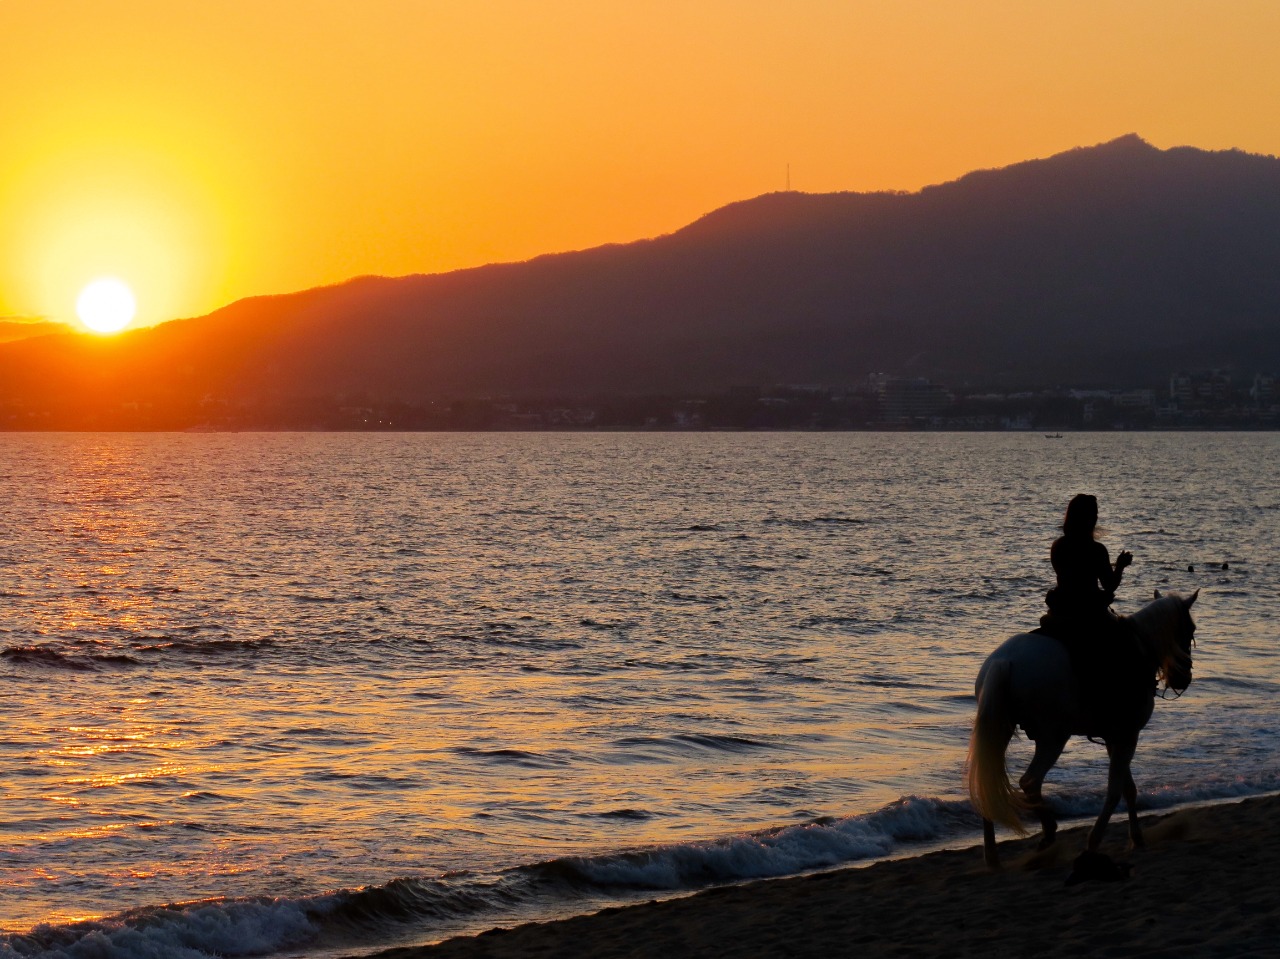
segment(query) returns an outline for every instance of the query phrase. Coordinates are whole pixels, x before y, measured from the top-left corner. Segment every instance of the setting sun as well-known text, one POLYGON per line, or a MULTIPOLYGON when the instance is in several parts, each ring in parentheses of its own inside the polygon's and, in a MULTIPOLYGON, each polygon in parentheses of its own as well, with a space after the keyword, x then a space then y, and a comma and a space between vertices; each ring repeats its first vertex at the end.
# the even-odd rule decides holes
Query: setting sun
POLYGON ((99 333, 113 333, 122 330, 133 319, 136 309, 135 297, 127 284, 113 277, 95 279, 84 288, 77 299, 76 310, 78 316, 89 329, 99 333))

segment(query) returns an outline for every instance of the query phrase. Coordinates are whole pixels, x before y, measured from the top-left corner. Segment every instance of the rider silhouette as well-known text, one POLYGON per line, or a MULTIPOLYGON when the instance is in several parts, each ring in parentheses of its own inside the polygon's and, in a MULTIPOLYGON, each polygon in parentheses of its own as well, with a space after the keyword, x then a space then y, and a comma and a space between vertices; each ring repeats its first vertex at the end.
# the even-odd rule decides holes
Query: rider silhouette
POLYGON ((1066 643, 1093 724, 1100 728, 1128 707, 1116 698, 1121 677, 1143 665, 1135 659, 1137 651, 1129 632, 1110 608, 1124 571, 1132 562, 1132 554, 1123 550, 1112 565, 1107 548, 1095 539, 1098 514, 1097 497, 1080 493, 1070 500, 1062 526, 1063 534, 1051 545, 1051 559, 1058 583, 1045 597, 1050 610, 1041 620, 1042 630, 1066 643))
POLYGON ((1046 596, 1052 620, 1061 622, 1064 631, 1071 633, 1107 631, 1111 616, 1109 609, 1126 568, 1133 562, 1129 551, 1121 551, 1113 567, 1106 547, 1095 539, 1098 514, 1097 498, 1091 495, 1078 493, 1069 502, 1062 526, 1063 534, 1051 546, 1051 562, 1057 576, 1057 584, 1046 596))

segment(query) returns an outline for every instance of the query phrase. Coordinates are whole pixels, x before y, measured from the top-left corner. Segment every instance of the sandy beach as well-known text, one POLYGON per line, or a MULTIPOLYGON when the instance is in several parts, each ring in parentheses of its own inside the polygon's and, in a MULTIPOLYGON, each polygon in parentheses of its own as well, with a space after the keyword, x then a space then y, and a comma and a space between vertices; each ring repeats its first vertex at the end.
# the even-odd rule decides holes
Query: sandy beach
POLYGON ((527 959, 531 957, 686 957, 1075 956, 1276 956, 1280 947, 1280 893, 1273 882, 1280 868, 1280 797, 1272 796, 1143 817, 1148 847, 1128 853, 1122 814, 1114 821, 1102 851, 1133 866, 1129 879, 1065 884, 1085 838, 1082 827, 1063 831, 1055 848, 1038 854, 1034 838, 1001 843, 1003 870, 987 871, 978 848, 941 852, 827 873, 713 889, 687 898, 607 910, 591 915, 453 939, 429 947, 396 949, 378 953, 379 959, 527 959))

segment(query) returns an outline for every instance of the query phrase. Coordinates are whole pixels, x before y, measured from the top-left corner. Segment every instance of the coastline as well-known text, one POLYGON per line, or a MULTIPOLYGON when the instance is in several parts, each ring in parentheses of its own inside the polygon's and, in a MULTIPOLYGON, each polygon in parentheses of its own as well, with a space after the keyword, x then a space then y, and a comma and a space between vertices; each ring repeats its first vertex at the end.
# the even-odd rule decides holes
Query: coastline
POLYGON ((789 957, 972 956, 1271 956, 1280 933, 1280 902, 1269 882, 1280 868, 1280 796, 1272 795, 1142 817, 1148 848, 1128 853, 1123 811, 1114 818, 1101 851, 1134 867, 1129 879, 1064 885, 1074 859, 1082 848, 1087 825, 1062 830, 1053 849, 1038 853, 1035 838, 1001 842, 1002 870, 993 873, 983 866, 980 847, 943 851, 828 872, 715 888, 681 898, 606 909, 594 914, 491 931, 427 946, 394 948, 372 954, 378 959, 524 959, 557 956, 626 957, 789 957))

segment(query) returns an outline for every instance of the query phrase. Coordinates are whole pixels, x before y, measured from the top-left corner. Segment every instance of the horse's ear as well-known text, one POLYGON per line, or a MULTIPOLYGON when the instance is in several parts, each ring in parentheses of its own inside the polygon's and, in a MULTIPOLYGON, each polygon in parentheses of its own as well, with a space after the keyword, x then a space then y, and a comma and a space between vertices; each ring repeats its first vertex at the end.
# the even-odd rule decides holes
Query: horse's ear
POLYGON ((1189 609, 1192 604, 1194 604, 1198 596, 1200 590, 1198 588, 1186 601, 1186 605, 1189 609))
POLYGON ((1161 594, 1159 590, 1155 588, 1154 593, 1154 599, 1159 599, 1161 598, 1161 594))

